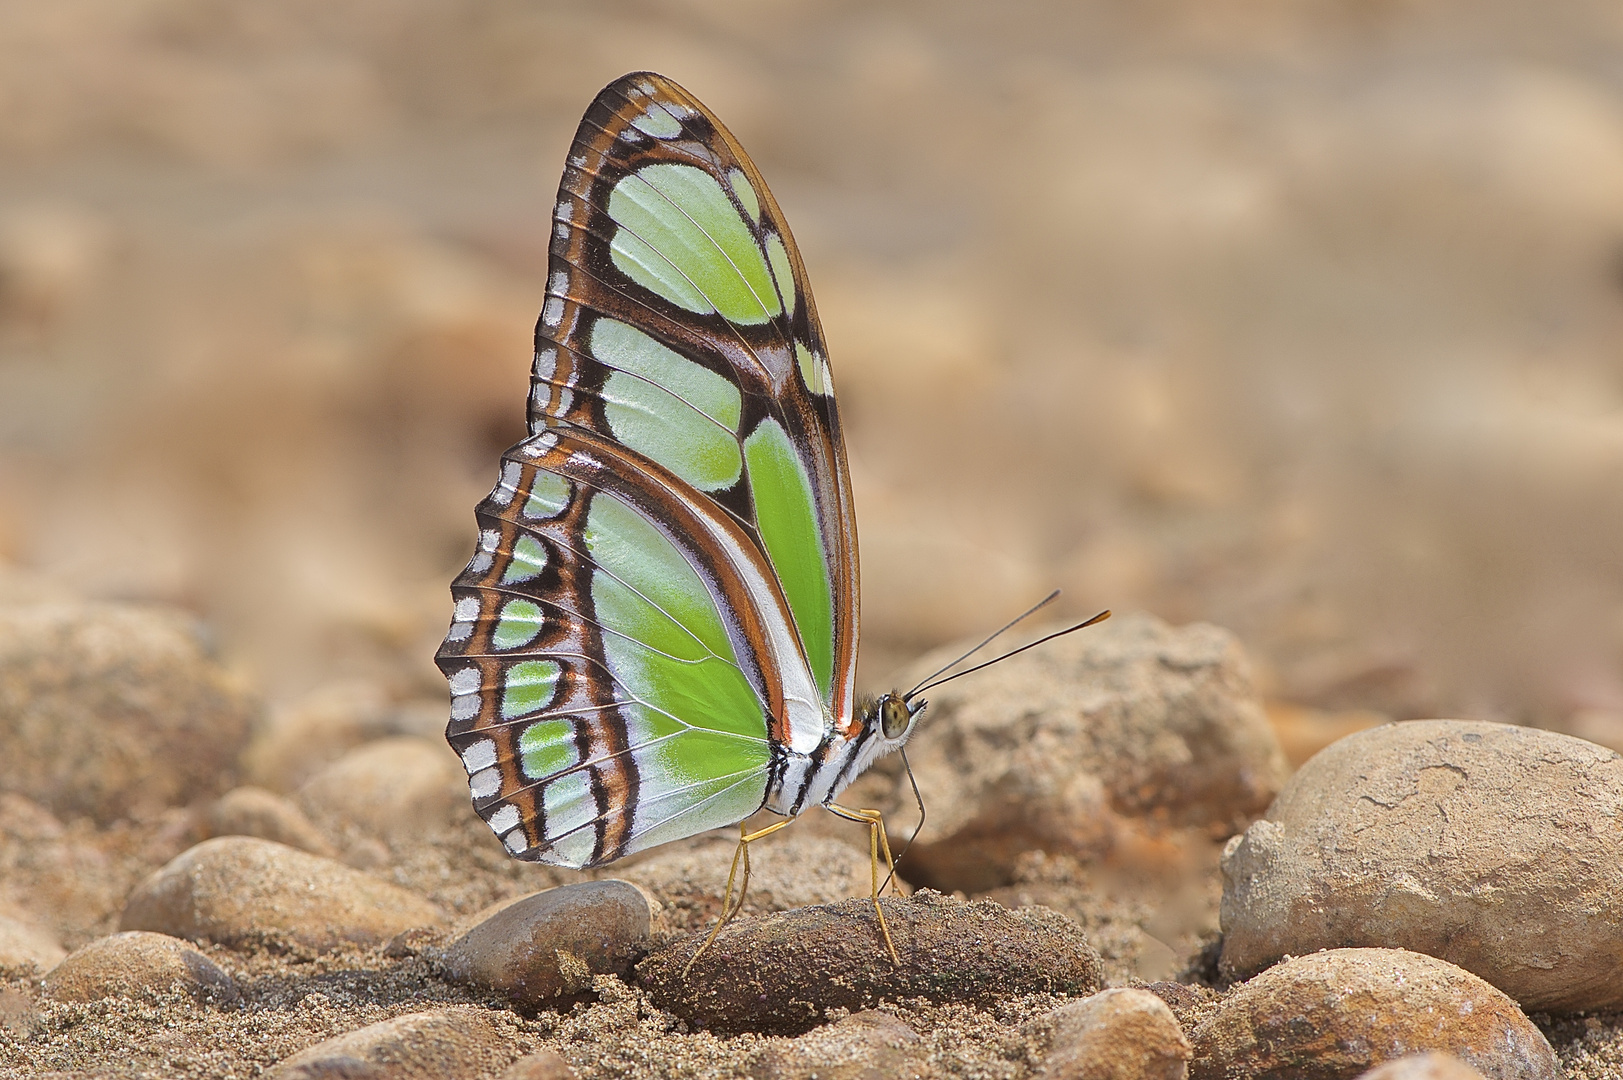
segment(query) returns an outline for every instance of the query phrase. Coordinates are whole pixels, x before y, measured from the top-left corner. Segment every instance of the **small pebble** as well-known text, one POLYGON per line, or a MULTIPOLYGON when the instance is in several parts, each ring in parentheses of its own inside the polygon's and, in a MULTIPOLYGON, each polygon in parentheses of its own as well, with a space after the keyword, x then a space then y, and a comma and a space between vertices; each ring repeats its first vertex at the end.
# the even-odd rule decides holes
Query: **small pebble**
POLYGON ((864 1009, 883 1001, 919 997, 941 1002, 985 1003, 1006 996, 1028 993, 1087 994, 1100 988, 1100 959, 1076 924, 1045 908, 1012 910, 987 900, 968 904, 934 893, 924 892, 905 899, 885 898, 885 916, 901 962, 899 967, 889 958, 871 900, 859 899, 732 921, 685 975, 683 969, 701 945, 703 934, 681 939, 653 953, 637 967, 637 977, 655 1004, 696 1025, 722 1033, 800 1034, 821 1023, 828 1008, 864 1009))
POLYGON ((59 1001, 87 1002, 115 996, 138 997, 147 992, 185 991, 198 1000, 220 1005, 236 1004, 241 997, 232 976, 186 942, 161 933, 126 931, 92 941, 70 954, 45 977, 45 991, 59 1001))
POLYGON ((18 967, 31 963, 41 971, 50 970, 68 954, 50 932, 23 920, 0 914, 0 967, 18 967))
POLYGON ((575 1080, 577 1074, 561 1056, 551 1050, 542 1050, 517 1059, 501 1073, 497 1080, 575 1080))
POLYGON ((179 855, 135 888, 124 907, 121 928, 154 930, 179 937, 237 945, 266 941, 289 941, 308 948, 325 949, 346 941, 364 944, 386 941, 403 930, 441 924, 443 915, 424 897, 343 864, 269 841, 246 837, 221 837, 205 841, 179 855))
POLYGON ((413 1013, 376 1023, 323 1041, 283 1060, 261 1075, 267 1080, 443 1080, 492 1074, 509 1055, 499 1027, 487 1012, 470 1006, 413 1013))
POLYGON ((1053 1040, 1037 1074, 1044 1080, 1185 1080, 1192 1049, 1171 1009, 1159 996, 1146 990, 1122 988, 1106 990, 1056 1010, 1051 1016, 1054 1026, 1053 1040))
POLYGON ((37 1028, 39 1021, 38 1010, 31 996, 21 990, 0 986, 0 1031, 8 1033, 20 1042, 28 1038, 37 1028))
POLYGON ((1475 975, 1433 957, 1400 949, 1336 949, 1284 961, 1233 990, 1193 1032, 1192 1080, 1227 1080, 1234 1077, 1304 1080, 1350 1080, 1376 1064, 1415 1053, 1437 1050, 1455 1055, 1493 1080, 1557 1080, 1562 1075, 1556 1057, 1542 1033, 1507 996, 1475 975))
POLYGON ((650 909, 641 892, 625 881, 603 880, 562 886, 514 900, 476 925, 446 949, 441 962, 448 977, 496 992, 520 1009, 531 1010, 559 997, 589 990, 594 974, 627 974, 645 946, 650 927, 650 909))
POLYGON ((153 606, 61 601, 0 608, 0 790, 27 795, 61 817, 88 816, 101 823, 153 813, 223 791, 246 742, 256 705, 205 650, 197 623, 184 613, 153 606))
POLYGON ((1344 739, 1316 755, 1292 778, 1266 815, 1229 843, 1224 854, 1222 970, 1230 977, 1246 977, 1288 956, 1341 947, 1400 947, 1445 959, 1491 982, 1531 1011, 1607 1010, 1623 1007, 1623 809, 1623 754, 1550 731, 1481 722, 1434 720, 1385 725, 1344 739))
POLYGON ((1408 1056, 1387 1062, 1361 1075, 1357 1080, 1485 1080, 1482 1073, 1449 1054, 1443 1053, 1427 1053, 1408 1056))
POLYGON ((925 1071, 928 1048, 917 1033, 901 1019, 884 1011, 870 1010, 850 1014, 833 1023, 815 1029, 792 1040, 769 1047, 760 1059, 756 1069, 763 1080, 864 1080, 919 1075, 925 1071))
POLYGON ((301 697, 271 709, 242 754, 244 781, 278 792, 294 791, 328 764, 361 744, 397 733, 389 696, 379 684, 361 679, 348 679, 322 684, 301 697))
POLYGON ((241 835, 273 841, 315 854, 330 857, 337 853, 297 806, 286 799, 263 788, 243 785, 228 792, 215 802, 208 812, 207 823, 210 836, 241 835))
POLYGON ((452 822, 460 822, 470 812, 467 775, 443 739, 432 741, 410 735, 376 740, 356 748, 319 770, 298 790, 298 803, 313 819, 324 824, 350 824, 371 835, 388 840, 410 840, 452 822))

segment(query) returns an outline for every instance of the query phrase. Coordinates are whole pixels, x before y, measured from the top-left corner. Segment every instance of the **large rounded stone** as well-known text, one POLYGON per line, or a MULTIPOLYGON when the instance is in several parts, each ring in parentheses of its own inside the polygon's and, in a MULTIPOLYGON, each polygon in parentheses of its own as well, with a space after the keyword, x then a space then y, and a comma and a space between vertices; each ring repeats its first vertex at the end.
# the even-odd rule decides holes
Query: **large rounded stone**
POLYGON ((1493 1080, 1557 1080, 1563 1074, 1546 1038, 1508 997, 1475 975, 1427 955, 1391 949, 1340 949, 1288 960, 1250 980, 1227 996, 1193 1032, 1194 1056, 1189 1074, 1192 1080, 1350 1080, 1380 1062, 1428 1051, 1451 1053, 1493 1080))
POLYGON ((1158 995, 1142 989, 1109 989, 1057 1009, 1051 1016, 1054 1027, 1053 1040, 1037 1074, 1043 1080, 1185 1080, 1191 1047, 1170 1007, 1158 995))
POLYGON ((441 1080, 445 1078, 494 1075, 510 1055, 501 1028, 487 1011, 470 1008, 449 1008, 397 1016, 326 1040, 284 1059, 262 1075, 268 1080, 441 1080))
MULTIPOLYGON (((1202 623, 1174 629, 1145 614, 1115 618, 926 693, 930 705, 908 747, 909 760, 931 811, 902 868, 912 882, 981 892, 1012 881, 1015 860, 1031 849, 1093 857, 1132 846, 1133 837, 1182 826, 1206 833, 1239 829, 1267 806, 1285 777, 1284 759, 1262 709, 1239 645, 1228 632, 1202 623)), ((910 789, 899 779, 897 806, 911 805, 910 789)), ((924 661, 914 674, 927 675, 931 661, 924 661)))
POLYGON ((654 952, 637 967, 637 977, 657 1005, 699 1026, 722 1032, 801 1033, 820 1023, 829 1008, 863 1009, 879 1003, 917 997, 943 1002, 987 1003, 1004 996, 1031 993, 1086 994, 1099 988, 1101 962, 1077 925, 1043 908, 1012 910, 991 902, 964 903, 933 893, 882 901, 900 965, 888 956, 871 900, 863 899, 732 921, 686 971, 703 938, 696 934, 654 952))
POLYGON ((1388 725, 1345 738, 1311 759, 1289 782, 1265 817, 1229 843, 1224 858, 1222 969, 1233 977, 1263 969, 1283 956, 1349 946, 1399 947, 1440 957, 1483 977, 1532 1010, 1595 1010, 1623 1008, 1623 821, 1623 755, 1563 734, 1491 723, 1439 720, 1388 725))
POLYGON ((87 1002, 114 996, 134 997, 146 992, 184 991, 196 999, 230 1005, 239 999, 239 991, 230 975, 184 941, 159 933, 128 931, 97 939, 71 953, 46 976, 45 987, 49 995, 61 1001, 87 1002))
POLYGON ((0 609, 0 790, 23 794, 62 816, 86 815, 104 823, 210 797, 227 788, 257 708, 233 679, 208 656, 194 620, 176 611, 127 605, 59 602, 0 609))
POLYGON ((594 974, 627 974, 650 933, 650 905, 636 888, 623 881, 605 880, 562 886, 515 900, 479 923, 447 948, 442 959, 446 974, 452 979, 490 989, 522 1009, 533 1009, 558 997, 589 990, 594 974))
POLYGON ((222 837, 203 842, 182 853, 139 885, 128 899, 121 920, 121 928, 153 930, 184 938, 245 945, 263 940, 290 941, 308 948, 325 949, 346 942, 369 944, 384 941, 407 929, 440 924, 440 910, 421 896, 337 862, 269 841, 245 837, 222 837))

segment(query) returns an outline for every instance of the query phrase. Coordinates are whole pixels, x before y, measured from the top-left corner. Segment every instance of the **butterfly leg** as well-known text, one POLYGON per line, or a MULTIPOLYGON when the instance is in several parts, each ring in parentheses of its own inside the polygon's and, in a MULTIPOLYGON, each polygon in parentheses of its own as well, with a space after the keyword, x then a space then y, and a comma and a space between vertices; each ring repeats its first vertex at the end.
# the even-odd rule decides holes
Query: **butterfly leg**
POLYGON ((734 854, 723 898, 722 910, 715 926, 701 946, 688 961, 682 970, 684 979, 693 965, 709 948, 725 925, 742 910, 750 875, 749 844, 781 829, 792 823, 795 819, 787 818, 751 833, 746 831, 744 824, 740 823, 740 838, 734 854), (743 868, 742 880, 739 885, 736 904, 732 900, 734 882, 737 876, 741 860, 743 868))
POLYGON ((879 857, 882 852, 888 871, 887 882, 892 883, 894 891, 899 893, 899 887, 894 884, 894 864, 881 812, 876 809, 852 809, 833 803, 824 803, 825 807, 831 812, 844 819, 868 826, 870 838, 871 894, 878 921, 890 956, 894 964, 901 965, 881 906, 879 902, 880 882, 878 871, 879 857))

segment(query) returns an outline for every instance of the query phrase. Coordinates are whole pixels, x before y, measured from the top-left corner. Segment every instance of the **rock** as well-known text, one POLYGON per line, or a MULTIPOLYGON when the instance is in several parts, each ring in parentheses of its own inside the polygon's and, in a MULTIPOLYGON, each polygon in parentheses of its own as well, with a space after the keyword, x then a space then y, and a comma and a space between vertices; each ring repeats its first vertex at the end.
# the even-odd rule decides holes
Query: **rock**
POLYGON ((650 909, 642 894, 627 881, 605 880, 562 886, 517 899, 482 921, 447 948, 441 960, 447 977, 494 991, 519 1008, 531 1011, 553 999, 589 990, 594 974, 628 974, 644 947, 650 930, 650 909))
POLYGON ((1562 1073, 1554 1053, 1542 1033, 1507 996, 1469 972, 1427 955, 1391 949, 1339 949, 1287 960, 1232 991, 1194 1031, 1190 1080, 1226 1080, 1235 1077, 1305 1080, 1347 1080, 1384 1061, 1430 1050, 1453 1054, 1493 1080, 1558 1080, 1562 1073))
POLYGON ((883 1011, 856 1012, 828 1025, 813 1030, 786 1043, 769 1047, 759 1060, 757 1071, 765 1080, 887 1080, 892 1077, 923 1074, 928 1052, 919 1035, 898 1017, 883 1011))
POLYGON ((492 1074, 509 1055, 500 1027, 486 1010, 463 1007, 413 1013, 376 1023, 323 1041, 283 1060, 261 1075, 267 1080, 432 1080, 492 1074))
POLYGON ((1232 978, 1259 971, 1283 957, 1338 947, 1399 947, 1440 957, 1488 980, 1533 1012, 1623 1008, 1623 829, 1623 755, 1553 732, 1482 722, 1438 720, 1387 725, 1343 739, 1313 758, 1291 779, 1267 814, 1225 848, 1221 969, 1232 978))
POLYGON ((327 949, 344 942, 368 944, 384 941, 406 929, 440 924, 443 916, 433 904, 416 894, 343 864, 269 841, 245 837, 222 837, 208 840, 182 853, 139 885, 129 897, 121 919, 121 928, 153 930, 184 938, 239 945, 261 941, 292 942, 310 949, 327 949))
POLYGON ((574 1080, 577 1074, 561 1056, 551 1050, 542 1050, 516 1060, 501 1073, 497 1080, 574 1080))
POLYGON ((384 840, 411 840, 470 814, 467 774, 443 739, 434 742, 410 736, 381 739, 356 748, 318 771, 298 791, 299 803, 313 819, 337 830, 347 824, 384 840))
POLYGON ((725 1033, 799 1034, 820 1023, 828 1008, 864 1009, 883 1001, 919 997, 941 1002, 986 1003, 1005 996, 1029 993, 1086 994, 1099 988, 1100 960, 1075 923, 1041 907, 1014 911, 990 902, 963 903, 931 892, 907 898, 883 900, 886 919, 901 962, 897 967, 888 956, 871 900, 861 899, 732 921, 686 975, 683 970, 704 939, 696 934, 655 951, 637 966, 637 978, 655 1004, 698 1026, 725 1033))
POLYGON ((185 991, 195 999, 221 1005, 237 1004, 241 996, 232 977, 219 966, 185 942, 160 933, 129 931, 98 939, 72 952, 45 977, 45 991, 58 1001, 87 1002, 115 996, 138 997, 147 992, 158 993, 185 991))
MULTIPOLYGON (((910 880, 935 887, 982 891, 1008 883, 1020 853, 1037 849, 1094 858, 1174 826, 1227 836, 1265 809, 1285 777, 1284 759, 1254 690, 1240 646, 1228 632, 1203 623, 1174 629, 1147 615, 1129 615, 1053 642, 926 694, 930 705, 908 747, 909 760, 931 812, 903 867, 910 880)), ((952 653, 946 649, 916 667, 920 678, 952 653)))
MULTIPOLYGON (((752 872, 743 910, 749 914, 760 914, 872 895, 872 878, 865 831, 852 827, 853 836, 861 833, 862 847, 813 833, 799 831, 799 824, 750 846, 752 872)), ((717 917, 736 845, 736 836, 711 834, 660 849, 623 870, 624 877, 647 889, 660 902, 670 929, 696 931, 717 917)))
POLYGON ((179 612, 130 605, 59 602, 0 608, 0 789, 28 796, 62 817, 86 815, 101 823, 142 816, 216 794, 228 787, 238 754, 245 744, 255 705, 217 663, 208 657, 195 622, 179 612))
POLYGON ((1109 989, 1058 1009, 1050 1016, 1055 1027, 1052 1042, 1037 1075, 1045 1080, 1184 1080, 1192 1050, 1173 1012, 1161 998, 1145 989, 1109 989))
POLYGON ((237 835, 255 837, 297 848, 315 854, 330 857, 337 853, 297 806, 285 799, 265 789, 252 786, 242 786, 229 791, 213 804, 208 813, 207 826, 211 836, 237 835))
POLYGON ((1426 1053, 1404 1057, 1387 1062, 1361 1075, 1357 1080, 1484 1080, 1483 1074, 1450 1054, 1438 1053, 1426 1053))
POLYGON ((68 954, 51 933, 24 920, 0 914, 0 967, 19 967, 31 963, 43 972, 55 966, 68 954))
POLYGON ((278 792, 293 792, 328 764, 364 743, 401 733, 393 707, 381 687, 367 680, 345 680, 322 685, 301 698, 274 707, 254 734, 242 757, 245 781, 278 792))

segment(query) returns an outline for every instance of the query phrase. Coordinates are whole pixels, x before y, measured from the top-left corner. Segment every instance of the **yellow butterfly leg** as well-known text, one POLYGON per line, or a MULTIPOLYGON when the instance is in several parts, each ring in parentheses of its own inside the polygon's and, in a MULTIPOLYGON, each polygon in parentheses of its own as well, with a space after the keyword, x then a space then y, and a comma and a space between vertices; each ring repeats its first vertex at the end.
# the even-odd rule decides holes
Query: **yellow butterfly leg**
POLYGON ((795 818, 785 818, 753 833, 746 833, 744 823, 740 823, 740 837, 732 862, 723 898, 722 911, 715 926, 701 946, 684 966, 682 975, 685 979, 692 966, 708 949, 715 940, 724 926, 742 909, 750 876, 749 844, 781 829, 792 823, 795 818), (739 887, 736 906, 732 904, 733 888, 741 857, 743 864, 743 877, 739 887))
POLYGON ((895 965, 900 966, 900 961, 882 909, 879 902, 880 881, 878 873, 879 855, 883 854, 893 892, 899 895, 899 885, 895 884, 894 863, 882 817, 882 812, 876 809, 852 809, 832 803, 825 803, 826 808, 844 819, 868 826, 870 835, 871 894, 876 914, 890 957, 895 965))

